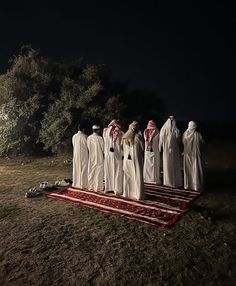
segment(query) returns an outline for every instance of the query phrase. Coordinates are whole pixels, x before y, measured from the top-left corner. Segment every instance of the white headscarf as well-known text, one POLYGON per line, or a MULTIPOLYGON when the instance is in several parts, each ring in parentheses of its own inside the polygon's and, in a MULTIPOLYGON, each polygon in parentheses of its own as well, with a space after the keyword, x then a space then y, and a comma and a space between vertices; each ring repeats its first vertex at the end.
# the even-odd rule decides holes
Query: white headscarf
POLYGON ((93 125, 92 128, 93 130, 97 130, 101 128, 100 127, 99 125, 93 125))
POLYGON ((197 125, 194 121, 190 121, 188 124, 188 128, 186 130, 183 135, 184 138, 189 138, 193 136, 197 127, 197 125))
POLYGON ((159 146, 161 147, 164 141, 165 136, 166 137, 168 146, 170 149, 171 145, 173 136, 173 134, 175 138, 179 136, 179 131, 177 127, 176 126, 176 122, 173 116, 170 116, 164 124, 161 129, 160 133, 159 146))
POLYGON ((122 140, 128 145, 129 145, 129 146, 134 144, 134 139, 136 132, 137 134, 138 129, 138 125, 139 125, 137 121, 133 121, 129 126, 129 127, 127 131, 123 136, 122 140))
POLYGON ((191 120, 188 124, 188 129, 186 129, 190 132, 194 132, 196 130, 197 126, 196 122, 192 121, 191 120))
POLYGON ((189 153, 193 150, 193 146, 196 142, 195 141, 195 133, 197 126, 196 122, 192 121, 191 120, 188 124, 188 128, 186 130, 183 135, 183 143, 185 143, 185 153, 189 153), (189 144, 186 144, 187 143, 189 144))

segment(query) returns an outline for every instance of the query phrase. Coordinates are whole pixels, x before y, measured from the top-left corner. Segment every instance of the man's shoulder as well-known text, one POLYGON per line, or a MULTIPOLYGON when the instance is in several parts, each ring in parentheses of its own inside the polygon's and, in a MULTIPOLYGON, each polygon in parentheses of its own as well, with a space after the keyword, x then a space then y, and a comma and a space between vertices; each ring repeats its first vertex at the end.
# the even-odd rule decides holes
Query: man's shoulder
POLYGON ((87 137, 87 135, 85 133, 81 132, 77 132, 77 133, 72 136, 75 137, 87 137))
POLYGON ((94 133, 90 135, 89 134, 88 139, 98 138, 102 138, 103 137, 95 133, 94 133))
POLYGON ((74 139, 78 138, 78 133, 75 133, 72 137, 72 139, 74 139))

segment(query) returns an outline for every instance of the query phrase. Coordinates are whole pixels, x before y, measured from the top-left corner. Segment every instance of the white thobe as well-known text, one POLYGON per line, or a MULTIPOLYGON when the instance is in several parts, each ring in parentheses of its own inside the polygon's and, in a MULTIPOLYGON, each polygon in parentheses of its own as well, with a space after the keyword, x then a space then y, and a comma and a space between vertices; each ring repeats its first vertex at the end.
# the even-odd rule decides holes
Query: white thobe
POLYGON ((87 141, 87 137, 83 132, 79 131, 72 137, 73 151, 73 186, 76 187, 86 189, 88 186, 88 154, 87 141))
POLYGON ((198 191, 201 191, 203 188, 203 175, 201 159, 200 144, 203 142, 201 134, 197 131, 191 132, 186 131, 183 136, 184 152, 183 164, 184 170, 184 188, 186 189, 190 189, 198 191))
POLYGON ((104 154, 103 156, 104 148, 104 142, 102 137, 95 133, 91 134, 93 135, 88 136, 87 140, 87 144, 89 152, 88 171, 88 187, 90 190, 99 191, 103 191, 104 187, 103 183, 104 175, 104 154))
POLYGON ((180 134, 179 130, 176 127, 173 131, 165 132, 162 135, 162 129, 160 133, 159 147, 161 150, 161 146, 163 149, 163 184, 170 187, 174 188, 181 187, 182 185, 181 165, 180 156, 179 146, 180 134))
POLYGON ((159 184, 161 183, 160 176, 160 161, 159 142, 159 134, 156 134, 152 140, 152 149, 151 151, 147 150, 148 144, 145 140, 145 144, 144 163, 144 172, 143 170, 144 178, 144 182, 149 183, 159 184))
POLYGON ((112 191, 117 195, 122 195, 123 191, 123 162, 122 158, 123 152, 121 141, 123 136, 123 132, 120 132, 120 133, 118 137, 114 142, 112 139, 109 135, 108 132, 109 132, 109 128, 105 128, 103 133, 104 143, 104 164, 105 186, 105 192, 112 191), (110 148, 113 148, 114 152, 110 152, 110 148))
POLYGON ((124 197, 126 197, 137 200, 141 200, 145 198, 144 188, 143 173, 143 151, 144 147, 143 140, 141 136, 137 134, 135 134, 134 140, 134 144, 129 146, 124 141, 123 144, 123 150, 124 154, 123 167, 124 172, 123 187, 123 193, 124 197), (131 156, 131 160, 128 159, 129 154, 131 156))

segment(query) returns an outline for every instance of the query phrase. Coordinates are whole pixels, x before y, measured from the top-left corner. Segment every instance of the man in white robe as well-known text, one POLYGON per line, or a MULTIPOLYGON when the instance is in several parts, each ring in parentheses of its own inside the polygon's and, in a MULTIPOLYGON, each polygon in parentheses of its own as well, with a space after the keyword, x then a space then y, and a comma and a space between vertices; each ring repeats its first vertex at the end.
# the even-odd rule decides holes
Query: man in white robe
POLYGON ((123 139, 123 151, 124 155, 123 166, 124 173, 123 186, 123 196, 136 200, 143 200, 145 197, 144 187, 143 174, 143 156, 144 146, 142 136, 138 132, 138 124, 135 120, 129 127, 128 131, 124 134, 123 139))
POLYGON ((202 168, 201 157, 200 146, 203 141, 202 137, 200 133, 196 131, 197 125, 194 121, 190 121, 187 130, 184 132, 183 137, 184 153, 183 151, 184 158, 183 156, 184 178, 184 187, 185 189, 189 189, 197 191, 202 191, 203 187, 203 173, 202 168))
POLYGON ((87 141, 87 137, 84 133, 83 127, 79 126, 78 131, 77 133, 73 135, 72 139, 73 149, 73 186, 78 188, 87 189, 88 185, 88 154, 87 141))
POLYGON ((123 162, 122 158, 123 154, 122 142, 123 132, 121 131, 121 127, 118 121, 112 120, 108 126, 108 127, 104 129, 103 133, 104 143, 104 164, 105 186, 105 192, 113 191, 117 195, 122 195, 123 191, 123 162))
POLYGON ((103 179, 104 177, 104 142, 102 136, 99 135, 100 131, 100 127, 98 125, 94 125, 93 128, 93 134, 87 137, 87 146, 89 151, 88 172, 88 186, 89 190, 99 191, 103 191, 104 189, 103 179))
POLYGON ((147 127, 144 131, 145 146, 144 161, 144 172, 143 170, 144 178, 144 182, 149 183, 157 184, 161 184, 160 175, 160 162, 159 141, 159 131, 156 126, 155 122, 151 119, 148 123, 147 127))
POLYGON ((163 184, 170 187, 174 188, 181 187, 182 185, 181 165, 179 147, 180 136, 180 132, 176 126, 176 122, 173 116, 170 116, 161 129, 160 133, 159 144, 159 152, 163 147, 163 184))

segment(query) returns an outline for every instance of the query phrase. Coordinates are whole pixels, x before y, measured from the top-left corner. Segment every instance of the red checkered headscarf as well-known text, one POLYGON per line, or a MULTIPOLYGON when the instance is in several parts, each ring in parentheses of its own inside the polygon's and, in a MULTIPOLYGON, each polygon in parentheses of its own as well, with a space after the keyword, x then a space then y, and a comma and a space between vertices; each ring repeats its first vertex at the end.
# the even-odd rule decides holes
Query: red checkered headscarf
POLYGON ((116 120, 113 120, 109 123, 108 127, 108 131, 109 137, 113 140, 111 141, 115 142, 121 132, 121 126, 116 120))
POLYGON ((147 127, 144 131, 144 138, 146 142, 150 145, 151 145, 151 143, 156 134, 160 133, 159 132, 159 131, 156 126, 156 125, 153 120, 150 120, 148 123, 147 127))

